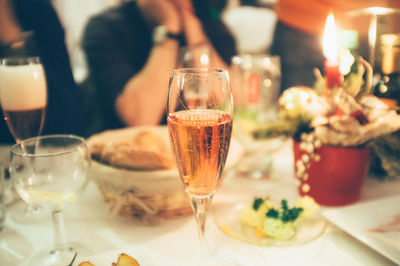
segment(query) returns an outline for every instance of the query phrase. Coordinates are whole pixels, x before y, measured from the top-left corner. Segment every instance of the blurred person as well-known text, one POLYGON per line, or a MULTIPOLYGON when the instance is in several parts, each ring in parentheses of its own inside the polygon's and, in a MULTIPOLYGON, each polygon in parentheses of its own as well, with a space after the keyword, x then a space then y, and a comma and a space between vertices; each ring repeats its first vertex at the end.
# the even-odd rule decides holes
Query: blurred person
MULTIPOLYGON (((47 84, 47 106, 45 114, 45 119, 42 134, 56 134, 60 133, 75 134, 81 134, 83 125, 82 116, 82 102, 80 90, 74 80, 67 50, 64 40, 64 30, 50 0, 0 0, 0 57, 19 56, 39 56, 43 65, 45 72, 47 84)), ((0 143, 13 143, 14 141, 3 118, 0 122, 0 143)))
POLYGON ((357 30, 359 37, 359 43, 362 43, 359 48, 359 52, 363 57, 368 58, 368 47, 362 46, 367 43, 370 16, 361 16, 354 18, 348 17, 347 12, 374 6, 400 8, 400 1, 392 0, 313 0, 306 1, 290 0, 277 0, 276 9, 278 20, 274 33, 274 37, 270 53, 281 56, 282 72, 282 83, 281 90, 298 85, 313 86, 315 79, 313 71, 315 67, 323 71, 323 65, 324 57, 322 51, 322 36, 327 16, 331 11, 334 14, 336 23, 341 29, 348 29, 357 30))
POLYGON ((84 32, 83 45, 86 55, 89 68, 90 81, 94 87, 99 98, 104 129, 141 125, 157 125, 166 123, 166 106, 168 91, 168 84, 170 72, 177 67, 177 61, 180 48, 184 46, 189 46, 207 45, 211 51, 211 57, 214 61, 213 66, 227 68, 231 58, 236 52, 234 40, 231 34, 220 18, 220 13, 227 3, 223 0, 139 0, 137 1, 124 1, 120 5, 95 16, 90 19, 84 32))

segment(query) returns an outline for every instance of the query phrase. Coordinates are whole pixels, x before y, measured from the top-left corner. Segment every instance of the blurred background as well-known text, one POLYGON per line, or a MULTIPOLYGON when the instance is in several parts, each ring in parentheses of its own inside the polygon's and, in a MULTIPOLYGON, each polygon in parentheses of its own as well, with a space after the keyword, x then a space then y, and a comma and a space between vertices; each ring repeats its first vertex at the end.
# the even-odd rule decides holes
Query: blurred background
MULTIPOLYGON (((262 53, 267 52, 272 42, 273 32, 276 21, 276 15, 274 9, 277 0, 229 0, 222 15, 224 21, 231 31, 236 40, 237 49, 239 53, 262 53)), ((84 81, 88 74, 85 57, 82 47, 81 40, 84 28, 89 18, 93 15, 113 6, 120 4, 123 0, 87 0, 83 1, 77 0, 51 0, 54 6, 64 27, 66 35, 66 40, 75 79, 79 83, 84 81)))

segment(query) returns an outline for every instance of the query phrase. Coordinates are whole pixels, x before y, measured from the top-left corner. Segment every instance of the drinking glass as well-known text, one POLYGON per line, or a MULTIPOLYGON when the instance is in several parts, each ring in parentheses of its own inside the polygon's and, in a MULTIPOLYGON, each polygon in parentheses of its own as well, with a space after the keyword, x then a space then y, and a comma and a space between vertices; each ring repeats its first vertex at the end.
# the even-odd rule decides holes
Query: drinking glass
POLYGON ((0 62, 0 102, 5 120, 14 139, 18 142, 24 139, 36 136, 40 134, 43 125, 47 100, 47 89, 45 76, 43 67, 38 57, 17 57, 13 58, 2 58, 0 62))
POLYGON ((80 137, 71 135, 50 135, 26 139, 19 142, 11 148, 10 159, 10 176, 18 193, 23 200, 30 205, 48 209, 52 212, 52 216, 54 233, 54 246, 52 250, 46 251, 42 251, 33 256, 31 261, 31 265, 66 265, 73 259, 76 249, 67 243, 63 225, 62 210, 68 204, 76 202, 78 198, 88 184, 88 173, 91 163, 90 155, 84 139, 80 137))
POLYGON ((231 139, 233 112, 233 103, 228 72, 224 70, 215 68, 188 68, 174 70, 170 77, 168 100, 167 108, 169 137, 181 180, 184 186, 194 212, 197 225, 200 247, 200 265, 206 259, 204 241, 206 214, 211 205, 212 199, 220 180, 225 164, 231 139))
POLYGON ((234 131, 234 135, 243 145, 245 152, 245 156, 241 161, 233 170, 237 176, 253 178, 257 179, 269 177, 272 164, 270 153, 281 145, 281 139, 277 138, 268 138, 258 139, 253 134, 260 128, 278 121, 278 99, 280 90, 281 74, 280 57, 266 54, 245 54, 232 57, 232 86, 235 100, 234 131))
POLYGON ((198 68, 211 67, 213 64, 211 53, 211 50, 208 43, 207 42, 201 43, 195 45, 187 46, 182 47, 179 52, 178 67, 183 68, 198 68))
MULTIPOLYGON (((8 58, 0 58, 0 104, 3 112, 4 118, 12 135, 17 143, 24 139, 37 136, 41 133, 45 115, 45 111, 47 104, 47 88, 44 70, 39 57, 12 57, 8 58)), ((22 223, 30 222, 42 219, 40 209, 25 205, 17 205, 12 211, 11 215, 12 220, 22 223)))

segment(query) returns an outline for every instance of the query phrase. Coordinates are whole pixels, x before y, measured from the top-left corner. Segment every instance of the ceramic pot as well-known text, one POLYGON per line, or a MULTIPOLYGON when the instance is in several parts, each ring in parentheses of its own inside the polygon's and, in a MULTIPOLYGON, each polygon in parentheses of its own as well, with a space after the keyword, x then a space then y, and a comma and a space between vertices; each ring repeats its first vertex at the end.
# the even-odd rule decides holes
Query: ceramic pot
MULTIPOLYGON (((338 206, 350 204, 355 202, 359 199, 363 185, 368 174, 371 154, 370 148, 364 147, 359 147, 355 148, 349 147, 323 146, 315 151, 320 157, 320 161, 312 160, 309 168, 307 169, 308 177, 304 178, 299 178, 301 183, 299 187, 299 193, 302 195, 308 195, 314 198, 315 201, 322 205, 329 206, 338 206)), ((297 162, 305 152, 300 149, 300 142, 293 141, 294 158, 297 162)), ((297 167, 295 162, 295 174, 297 171, 297 167)))

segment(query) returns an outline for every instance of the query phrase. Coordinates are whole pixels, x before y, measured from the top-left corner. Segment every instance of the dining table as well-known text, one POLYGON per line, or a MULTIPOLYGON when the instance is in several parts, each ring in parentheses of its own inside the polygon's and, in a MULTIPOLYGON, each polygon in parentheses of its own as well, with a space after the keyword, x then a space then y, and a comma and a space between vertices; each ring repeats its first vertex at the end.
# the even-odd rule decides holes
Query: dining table
MULTIPOLYGON (((223 182, 217 191, 207 218, 206 232, 207 260, 210 265, 308 265, 347 265, 356 266, 397 265, 396 261, 365 242, 331 221, 323 214, 349 207, 320 207, 321 216, 325 223, 324 229, 317 237, 301 244, 281 246, 257 245, 247 243, 231 237, 220 230, 214 219, 213 210, 224 202, 229 201, 255 187, 266 195, 275 195, 284 197, 297 194, 297 183, 294 177, 293 163, 292 140, 284 140, 280 147, 271 153, 273 161, 271 173, 268 177, 252 179, 235 176, 234 171, 225 170, 223 182)), ((77 202, 64 208, 64 222, 68 241, 78 247, 83 247, 71 265, 77 265, 83 261, 89 261, 98 266, 109 265, 117 260, 119 254, 125 253, 133 257, 143 266, 162 265, 198 265, 198 247, 197 230, 193 214, 161 221, 155 224, 145 224, 133 218, 110 214, 108 207, 95 182, 90 181, 86 189, 77 202)), ((15 199, 6 204, 6 218, 4 227, 0 233, 0 265, 29 265, 29 260, 33 254, 45 248, 51 248, 53 241, 51 218, 50 212, 44 214, 42 219, 20 223, 13 221, 9 214, 17 204, 21 204, 22 200, 15 199)), ((361 197, 353 206, 397 196, 400 190, 400 178, 380 180, 369 176, 363 186, 361 197)), ((0 149, 0 160, 8 164, 10 146, 4 144, 0 149)), ((6 189, 11 190, 11 181, 6 179, 6 189)), ((361 226, 365 221, 358 221, 361 226)))

